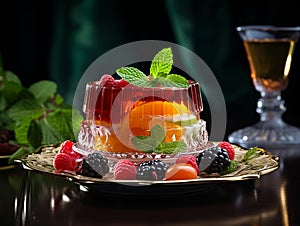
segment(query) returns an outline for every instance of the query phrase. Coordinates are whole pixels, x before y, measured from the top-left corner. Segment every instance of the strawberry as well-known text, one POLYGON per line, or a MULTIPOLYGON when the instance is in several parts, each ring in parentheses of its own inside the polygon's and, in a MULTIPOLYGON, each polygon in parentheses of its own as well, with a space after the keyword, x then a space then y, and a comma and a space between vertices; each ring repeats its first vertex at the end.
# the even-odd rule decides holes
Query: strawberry
POLYGON ((193 155, 184 155, 182 156, 181 156, 177 159, 175 163, 177 164, 179 163, 183 163, 191 165, 194 169, 195 168, 198 173, 199 176, 200 171, 199 173, 198 165, 196 159, 197 158, 193 155))
POLYGON ((234 160, 235 155, 235 151, 233 147, 229 142, 223 141, 219 143, 218 146, 221 147, 221 148, 226 150, 229 158, 230 160, 234 160))
POLYGON ((136 175, 137 171, 135 165, 131 162, 129 160, 121 159, 121 161, 120 159, 116 165, 115 164, 114 171, 114 178, 117 180, 131 180, 136 179, 136 175))
POLYGON ((68 171, 72 171, 75 172, 75 167, 72 160, 67 154, 63 153, 60 153, 56 154, 53 161, 53 165, 56 170, 68 171))

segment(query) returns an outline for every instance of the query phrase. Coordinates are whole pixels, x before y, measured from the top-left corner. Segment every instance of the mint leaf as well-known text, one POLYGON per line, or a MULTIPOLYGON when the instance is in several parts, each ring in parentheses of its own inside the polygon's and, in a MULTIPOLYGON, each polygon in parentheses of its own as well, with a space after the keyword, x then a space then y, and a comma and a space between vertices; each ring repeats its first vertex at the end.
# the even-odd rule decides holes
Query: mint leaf
POLYGON ((20 147, 16 152, 11 155, 8 161, 9 164, 12 164, 14 160, 19 159, 21 159, 34 152, 34 149, 31 147, 20 147))
POLYGON ((19 122, 17 127, 16 127, 14 131, 15 133, 15 138, 17 142, 18 143, 24 145, 28 144, 29 143, 28 138, 28 133, 29 129, 32 119, 30 118, 25 118, 19 122))
POLYGON ((136 68, 132 67, 122 67, 116 71, 119 76, 129 83, 137 86, 146 87, 154 87, 148 78, 143 72, 136 68))
POLYGON ((174 74, 169 74, 165 79, 166 81, 171 82, 173 83, 173 87, 181 88, 185 88, 189 86, 189 84, 187 80, 187 79, 180 75, 174 74))
POLYGON ((154 147, 153 142, 154 144, 154 140, 149 136, 136 136, 131 139, 132 144, 138 149, 145 152, 153 152, 154 147))
POLYGON ((138 149, 146 152, 150 152, 150 153, 165 140, 165 132, 164 128, 157 124, 156 125, 152 127, 150 132, 150 136, 136 136, 131 139, 132 142, 134 146, 138 149))
POLYGON ((230 160, 230 165, 219 174, 223 175, 228 174, 233 172, 236 171, 239 165, 239 162, 232 160, 230 160))
POLYGON ((45 80, 41 81, 40 81, 33 84, 27 89, 31 92, 32 92, 36 100, 41 101, 39 102, 43 103, 51 97, 53 97, 57 90, 57 86, 54 82, 45 80))
POLYGON ((71 140, 75 139, 73 131, 73 127, 72 122, 70 119, 72 118, 72 109, 67 109, 57 108, 55 111, 50 113, 44 118, 40 121, 41 129, 43 135, 43 139, 42 144, 56 144, 63 141, 67 139, 71 140))
POLYGON ((36 120, 31 120, 28 131, 28 142, 33 148, 37 148, 41 145, 42 141, 42 132, 40 127, 36 120))
POLYGON ((153 140, 154 143, 153 144, 154 147, 158 146, 160 144, 164 141, 166 136, 164 128, 158 124, 157 124, 151 128, 150 136, 153 140))
POLYGON ((174 142, 169 142, 163 143, 158 146, 154 149, 154 152, 157 153, 171 154, 178 153, 187 149, 187 146, 185 142, 181 141, 172 141, 174 142))
POLYGON ((7 71, 4 71, 4 76, 6 81, 13 82, 18 84, 21 85, 21 82, 17 75, 16 76, 13 72, 9 71, 5 70, 7 71))
POLYGON ((260 155, 264 150, 260 148, 257 147, 253 147, 249 149, 245 154, 242 161, 246 161, 256 157, 260 156, 260 155))
POLYGON ((181 151, 186 150, 187 146, 184 142, 181 141, 165 142, 165 131, 163 127, 162 127, 158 124, 157 124, 151 128, 150 136, 136 136, 131 139, 132 142, 135 147, 140 150, 146 152, 150 153, 154 152, 159 154, 162 153, 168 154, 177 153, 181 151))
POLYGON ((150 72, 151 77, 155 78, 158 77, 166 77, 170 72, 172 68, 173 62, 173 56, 171 48, 169 47, 170 48, 165 48, 158 52, 154 57, 151 63, 150 72))
POLYGON ((35 119, 40 117, 43 113, 43 108, 33 99, 22 99, 12 106, 8 111, 8 113, 9 117, 15 120, 21 120, 28 117, 28 118, 35 119))

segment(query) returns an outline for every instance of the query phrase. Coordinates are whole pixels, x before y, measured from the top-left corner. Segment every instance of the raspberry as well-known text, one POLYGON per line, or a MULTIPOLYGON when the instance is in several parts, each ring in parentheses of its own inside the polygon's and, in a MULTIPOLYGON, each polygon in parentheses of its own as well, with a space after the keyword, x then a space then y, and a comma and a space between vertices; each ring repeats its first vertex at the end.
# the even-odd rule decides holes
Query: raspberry
POLYGON ((100 82, 102 86, 111 87, 115 86, 115 79, 113 78, 114 77, 108 74, 104 74, 101 78, 100 82))
POLYGON ((159 160, 150 160, 141 163, 138 168, 136 179, 139 180, 153 180, 151 181, 161 180, 164 178, 166 170, 168 169, 169 165, 159 160))
POLYGON ((226 169, 230 164, 230 160, 229 158, 226 150, 221 148, 221 147, 216 146, 205 150, 198 155, 197 160, 199 171, 204 172, 208 174, 217 173, 219 173, 226 169))
POLYGON ((116 165, 115 164, 114 171, 114 178, 117 180, 132 180, 136 179, 136 175, 137 171, 135 165, 131 162, 129 160, 121 159, 121 161, 120 159, 116 165))
POLYGON ((73 144, 75 143, 69 140, 65 140, 61 145, 59 151, 59 153, 63 153, 69 156, 71 160, 76 172, 80 171, 81 159, 83 156, 79 153, 78 153, 73 150, 73 144))
POLYGON ((199 172, 198 165, 196 159, 196 157, 192 155, 182 155, 184 156, 180 156, 176 161, 176 163, 183 163, 191 165, 194 169, 195 168, 198 173, 199 176, 199 172))
POLYGON ((127 86, 129 83, 123 79, 122 79, 118 81, 117 86, 121 88, 127 86))
POLYGON ((110 171, 109 170, 108 160, 101 155, 101 153, 95 152, 91 154, 90 154, 84 159, 83 159, 81 171, 81 174, 85 176, 101 178, 110 171))
POLYGON ((67 154, 63 153, 60 153, 56 154, 53 161, 53 165, 56 170, 68 171, 72 171, 75 172, 75 168, 72 160, 67 154))
POLYGON ((229 142, 223 141, 219 143, 218 146, 226 150, 230 160, 234 160, 235 155, 235 151, 233 147, 229 142))

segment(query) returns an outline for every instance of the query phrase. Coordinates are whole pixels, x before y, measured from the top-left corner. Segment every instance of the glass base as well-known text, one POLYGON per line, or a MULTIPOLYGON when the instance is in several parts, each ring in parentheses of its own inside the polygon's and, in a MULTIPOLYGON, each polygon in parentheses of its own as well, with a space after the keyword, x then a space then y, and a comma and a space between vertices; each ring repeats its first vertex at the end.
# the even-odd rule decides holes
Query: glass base
POLYGON ((254 146, 267 147, 274 147, 286 145, 293 145, 300 144, 300 128, 295 127, 288 124, 282 121, 274 124, 266 122, 261 121, 253 125, 239 130, 234 132, 228 136, 229 142, 238 144, 244 147, 249 148, 254 146))

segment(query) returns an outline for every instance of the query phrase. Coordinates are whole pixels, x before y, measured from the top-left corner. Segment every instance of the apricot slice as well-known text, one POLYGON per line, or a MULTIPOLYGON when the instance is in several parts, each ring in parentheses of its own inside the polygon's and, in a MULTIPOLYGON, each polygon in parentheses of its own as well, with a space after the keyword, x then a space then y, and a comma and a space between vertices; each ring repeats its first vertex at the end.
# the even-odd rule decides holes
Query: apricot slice
POLYGON ((167 170, 165 174, 165 180, 184 180, 193 179, 197 179, 197 175, 198 173, 196 169, 190 165, 185 163, 178 163, 170 166, 167 170))
POLYGON ((168 142, 181 139, 182 135, 184 132, 184 128, 181 126, 171 122, 165 120, 175 115, 181 114, 190 112, 184 105, 165 101, 151 101, 140 105, 138 105, 134 108, 133 108, 129 114, 129 125, 135 136, 144 135, 142 136, 149 135, 152 127, 156 124, 161 125, 166 131, 166 141, 168 142))

